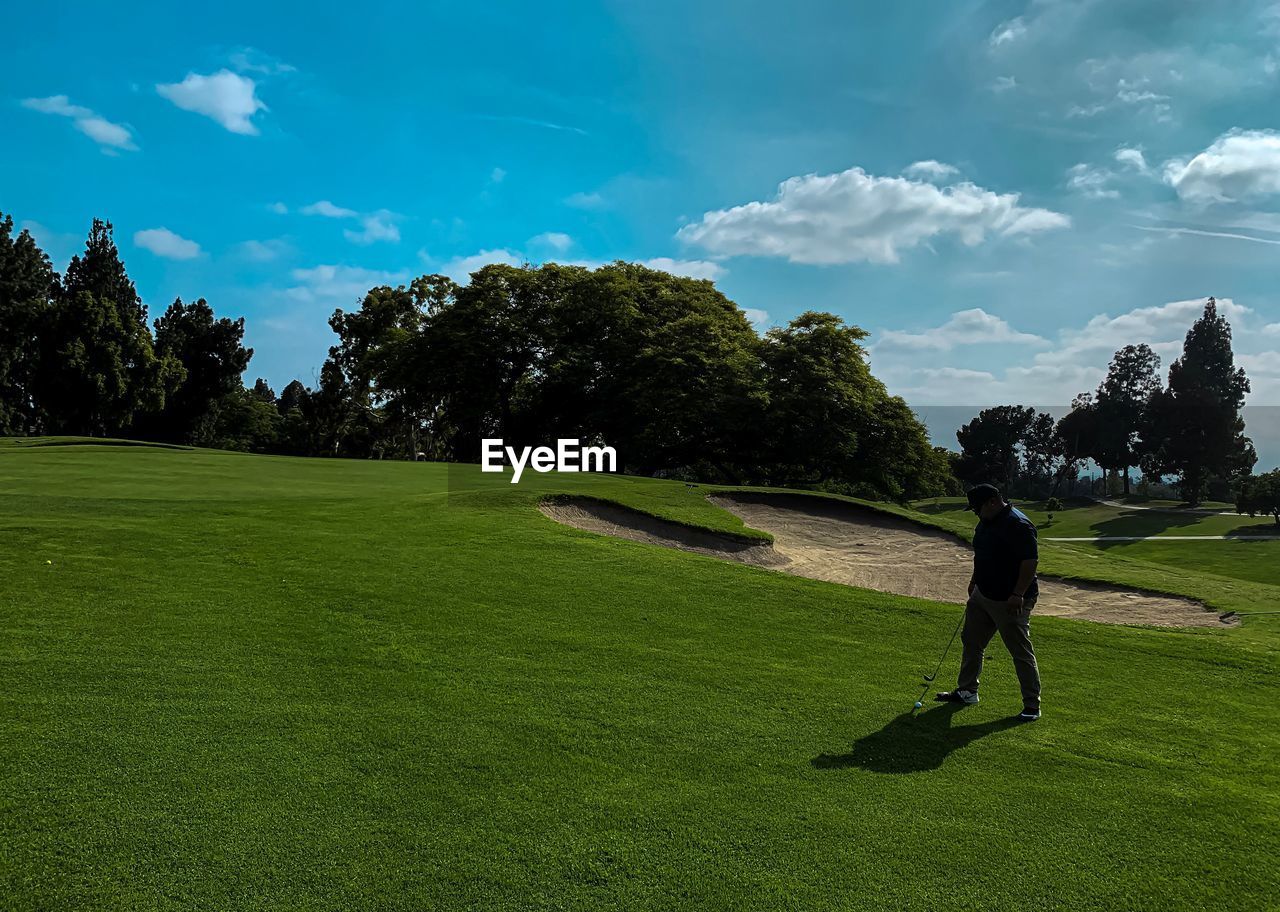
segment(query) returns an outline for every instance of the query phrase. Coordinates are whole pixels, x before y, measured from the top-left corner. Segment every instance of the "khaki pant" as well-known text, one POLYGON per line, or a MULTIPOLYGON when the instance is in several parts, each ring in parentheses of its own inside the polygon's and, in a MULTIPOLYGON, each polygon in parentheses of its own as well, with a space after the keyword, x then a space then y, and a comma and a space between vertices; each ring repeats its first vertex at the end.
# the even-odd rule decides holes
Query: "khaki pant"
POLYGON ((1021 690, 1025 709, 1038 709, 1040 705, 1040 678, 1029 632, 1029 619, 1035 600, 1028 598, 1021 613, 1015 616, 1006 601, 999 601, 988 598, 975 589, 967 604, 962 635, 963 653, 957 689, 977 692, 986 647, 997 630, 1013 659, 1021 690))

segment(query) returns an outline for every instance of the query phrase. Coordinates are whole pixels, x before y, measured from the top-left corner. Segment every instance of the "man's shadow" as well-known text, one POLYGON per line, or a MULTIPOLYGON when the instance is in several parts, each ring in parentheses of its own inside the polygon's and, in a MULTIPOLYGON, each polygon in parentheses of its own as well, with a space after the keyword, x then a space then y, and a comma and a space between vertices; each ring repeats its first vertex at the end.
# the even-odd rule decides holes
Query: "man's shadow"
POLYGON ((946 703, 917 714, 905 713, 890 721, 885 727, 854 742, 850 751, 843 755, 821 754, 810 762, 818 769, 838 769, 857 767, 874 772, 899 774, 924 771, 938 768, 950 753, 984 736, 1023 724, 1014 716, 979 724, 953 727, 953 717, 964 708, 964 704, 946 703))

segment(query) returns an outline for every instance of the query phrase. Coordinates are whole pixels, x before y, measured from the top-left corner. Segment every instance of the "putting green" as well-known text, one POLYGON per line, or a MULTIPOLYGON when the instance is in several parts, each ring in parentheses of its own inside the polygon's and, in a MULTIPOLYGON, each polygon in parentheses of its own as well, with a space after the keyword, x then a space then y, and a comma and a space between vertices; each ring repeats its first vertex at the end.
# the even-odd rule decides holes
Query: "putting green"
MULTIPOLYGON (((1034 630, 1047 688, 1044 720, 1013 726, 1018 691, 1007 659, 995 648, 978 707, 909 709, 954 624, 956 607, 815 581, 559 526, 536 509, 541 496, 560 492, 607 498, 669 519, 750 537, 739 519, 706 503, 707 489, 629 477, 530 476, 517 487, 468 467, 269 457, 137 447, 0 447, 0 892, 6 908, 503 909, 1265 909, 1280 891, 1280 876, 1264 855, 1280 835, 1278 624, 1264 618, 1225 630, 1142 630, 1042 617, 1034 630)), ((1254 579, 1183 568, 1171 586, 1218 605, 1277 599, 1277 587, 1254 579)), ((1046 550, 1048 562, 1131 580, 1169 575, 1169 566, 1066 545, 1046 550)))

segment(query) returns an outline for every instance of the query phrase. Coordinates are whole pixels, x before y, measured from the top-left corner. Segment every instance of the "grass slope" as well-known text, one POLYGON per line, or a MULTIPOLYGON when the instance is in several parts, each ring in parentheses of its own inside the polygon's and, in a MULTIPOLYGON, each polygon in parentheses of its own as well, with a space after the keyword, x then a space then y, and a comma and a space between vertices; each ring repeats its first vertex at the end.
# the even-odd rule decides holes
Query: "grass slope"
POLYGON ((741 532, 741 524, 680 483, 592 476, 531 476, 518 487, 466 467, 257 457, 201 451, 71 446, 0 450, 0 892, 6 908, 553 909, 1260 909, 1275 901, 1280 880, 1264 849, 1280 838, 1280 693, 1272 627, 1198 634, 1036 619, 1048 715, 1034 726, 1010 726, 1017 688, 1006 655, 995 645, 980 706, 904 716, 954 623, 956 608, 842 587, 558 527, 535 510, 538 497, 556 491, 602 496, 685 521, 741 532))

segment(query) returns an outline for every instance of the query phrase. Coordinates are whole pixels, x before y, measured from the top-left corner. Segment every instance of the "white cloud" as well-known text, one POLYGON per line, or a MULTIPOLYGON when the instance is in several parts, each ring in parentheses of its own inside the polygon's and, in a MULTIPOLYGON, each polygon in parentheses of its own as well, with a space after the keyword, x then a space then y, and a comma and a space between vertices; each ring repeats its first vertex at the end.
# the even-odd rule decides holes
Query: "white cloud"
POLYGON ((40 98, 27 98, 21 102, 24 107, 38 112, 70 118, 76 129, 96 142, 105 152, 112 153, 117 150, 138 151, 131 129, 127 126, 110 121, 88 108, 71 104, 67 95, 57 95, 40 98))
MULTIPOLYGON (((455 257, 441 264, 435 269, 460 283, 466 283, 471 273, 489 264, 501 264, 519 266, 528 263, 536 266, 543 262, 555 262, 567 266, 578 266, 593 270, 609 264, 604 261, 576 257, 567 259, 556 256, 554 249, 544 258, 529 252, 504 248, 482 250, 472 255, 455 257)), ((646 267, 683 277, 716 280, 727 274, 727 270, 719 264, 708 260, 693 260, 656 257, 635 261, 646 267)), ((533 249, 541 246, 545 252, 548 245, 537 243, 551 237, 558 243, 573 242, 568 236, 555 233, 548 233, 531 239, 528 246, 533 249)), ((419 255, 429 267, 435 260, 424 254, 419 255)))
POLYGON ((354 210, 338 206, 326 199, 301 207, 300 212, 305 215, 332 218, 355 218, 359 214, 354 210))
MULTIPOLYGON (((1100 313, 1079 326, 1062 328, 1051 342, 1031 335, 1038 342, 1021 345, 1012 338, 1006 342, 1018 355, 1000 359, 1008 367, 994 367, 979 345, 986 337, 980 332, 947 334, 948 326, 959 323, 964 314, 956 314, 944 325, 919 333, 884 331, 873 348, 873 366, 893 392, 921 404, 965 404, 1007 402, 1066 404, 1078 393, 1097 387, 1114 352, 1128 344, 1147 343, 1161 358, 1161 377, 1166 377, 1169 364, 1181 354, 1185 334, 1204 311, 1205 297, 1134 309, 1116 316, 1100 313), (940 351, 950 351, 949 363, 940 363, 940 351), (946 345, 943 338, 963 338, 953 346, 946 345)), ((1276 401, 1280 386, 1266 379, 1280 374, 1280 359, 1272 352, 1261 351, 1260 336, 1280 336, 1280 324, 1259 325, 1254 311, 1227 298, 1217 298, 1218 310, 1233 326, 1236 363, 1264 382, 1256 383, 1249 402, 1276 401)), ((1007 328, 1009 336, 1028 335, 1007 328)))
POLYGON ((380 241, 396 243, 401 239, 400 231, 397 223, 403 217, 399 214, 383 208, 372 213, 360 213, 355 210, 339 206, 328 200, 323 199, 303 207, 299 210, 304 215, 338 219, 358 219, 362 227, 344 229, 343 235, 349 242, 363 246, 367 246, 380 241))
POLYGON ((571 195, 564 200, 565 204, 571 207, 588 210, 594 210, 606 207, 606 202, 600 193, 596 192, 578 192, 571 195))
POLYGON ((398 215, 387 210, 381 210, 361 217, 361 230, 345 229, 343 233, 345 238, 350 242, 364 246, 380 241, 393 242, 399 242, 401 236, 396 221, 398 215))
POLYGON ((699 221, 682 227, 676 237, 721 255, 779 256, 796 263, 831 264, 857 262, 896 263, 902 251, 916 247, 939 235, 951 235, 967 246, 979 245, 988 235, 1019 236, 1070 226, 1070 218, 1054 211, 1019 206, 1019 193, 998 194, 965 181, 942 189, 927 182, 871 175, 856 167, 837 174, 796 176, 781 183, 774 199, 705 213, 699 221))
POLYGON ((928 180, 939 180, 958 173, 959 169, 954 166, 934 160, 925 160, 916 162, 904 168, 902 174, 907 177, 928 180))
POLYGON ((135 233, 133 240, 136 245, 151 252, 156 255, 167 259, 186 260, 198 257, 201 253, 201 248, 196 242, 186 239, 164 227, 141 230, 135 233))
POLYGON ((976 383, 981 384, 992 383, 996 381, 995 375, 990 372, 963 368, 944 367, 940 368, 924 368, 919 373, 922 377, 935 381, 940 381, 948 385, 959 383, 966 384, 976 383))
POLYGON ((1110 171, 1104 169, 1096 168, 1084 163, 1078 163, 1067 170, 1067 186, 1072 190, 1092 198, 1117 198, 1120 192, 1108 186, 1114 176, 1110 171))
POLYGON ((296 68, 252 47, 244 47, 228 56, 228 63, 236 70, 240 72, 252 72, 270 76, 278 75, 296 72, 296 68))
POLYGON ((1016 78, 1012 76, 997 76, 989 86, 990 90, 998 94, 1010 91, 1016 88, 1018 84, 1016 78))
POLYGON ((490 174, 490 183, 494 184, 498 184, 502 183, 507 175, 506 170, 500 167, 494 167, 490 174))
POLYGON ((1011 44, 1026 36, 1028 27, 1020 16, 999 24, 989 37, 989 46, 994 49, 1011 44))
POLYGON ((578 127, 534 118, 512 115, 500 115, 478 114, 474 116, 478 119, 499 122, 503 122, 535 127, 557 131, 569 132, 584 136, 590 135, 587 131, 578 127))
POLYGON ((341 265, 319 265, 314 267, 293 269, 290 274, 297 284, 284 290, 285 297, 304 303, 358 304, 373 286, 404 284, 410 276, 406 271, 391 272, 341 265))
MULTIPOLYGON (((1100 360, 1104 366, 1114 352, 1125 345, 1145 342, 1159 352, 1180 351, 1186 333, 1203 311, 1207 298, 1196 298, 1135 309, 1115 317, 1105 314, 1094 316, 1082 328, 1061 330, 1057 344, 1053 350, 1037 356, 1037 362, 1054 363, 1074 363, 1100 360)), ((1229 298, 1217 298, 1217 312, 1238 326, 1253 313, 1250 309, 1236 304, 1229 298)))
POLYGON ((1126 108, 1137 108, 1139 112, 1158 122, 1167 122, 1170 118, 1169 96, 1144 89, 1136 88, 1122 77, 1117 83, 1102 90, 1105 97, 1086 105, 1074 104, 1067 109, 1067 118, 1092 118, 1104 113, 1126 108))
POLYGON ((526 261, 521 254, 502 248, 482 250, 469 256, 455 257, 444 263, 438 271, 461 284, 467 284, 471 274, 490 264, 503 264, 511 266, 519 266, 526 261))
POLYGON ((268 209, 275 214, 280 215, 287 215, 289 211, 287 205, 282 202, 277 201, 269 205, 268 209))
POLYGON ((1116 162, 1134 169, 1141 173, 1147 173, 1149 169, 1143 151, 1139 148, 1122 147, 1114 153, 1114 158, 1116 162))
POLYGON ((1163 165, 1163 177, 1183 200, 1199 203, 1240 201, 1280 193, 1280 134, 1272 130, 1234 130, 1220 136, 1208 148, 1189 159, 1173 159, 1163 165))
POLYGON ((1265 238, 1234 232, 1208 230, 1184 227, 1146 226, 1134 225, 1137 230, 1155 233, 1162 233, 1172 235, 1187 235, 1246 241, 1269 245, 1280 245, 1280 239, 1265 238))
POLYGON ((291 251, 291 245, 283 239, 272 239, 267 241, 248 240, 237 245, 236 252, 243 258, 255 262, 269 262, 277 259, 291 251))
POLYGON ((573 244, 573 237, 561 232, 545 232, 530 239, 527 246, 536 249, 542 249, 562 253, 568 250, 573 244))
POLYGON ((750 308, 744 308, 743 312, 746 318, 757 332, 761 332, 769 328, 771 324, 770 314, 765 310, 750 308))
POLYGON ((892 330, 883 333, 875 346, 902 349, 948 351, 960 346, 980 344, 1017 344, 1037 346, 1049 345, 1048 340, 1036 335, 1016 331, 1006 320, 987 313, 979 307, 954 313, 946 323, 919 333, 892 330))
POLYGON ((1243 367, 1249 376, 1280 377, 1280 352, 1273 351, 1254 353, 1238 353, 1234 359, 1238 367, 1243 367))
POLYGON ((705 260, 695 260, 675 259, 664 257, 656 257, 641 262, 648 268, 667 272, 673 275, 697 279, 704 279, 717 280, 726 274, 727 270, 717 263, 705 260))
POLYGON ((233 133, 256 136, 259 131, 251 119, 258 111, 266 110, 266 105, 256 96, 256 83, 250 78, 224 69, 210 75, 189 73, 181 83, 156 85, 157 92, 181 109, 204 115, 214 120, 233 133))

